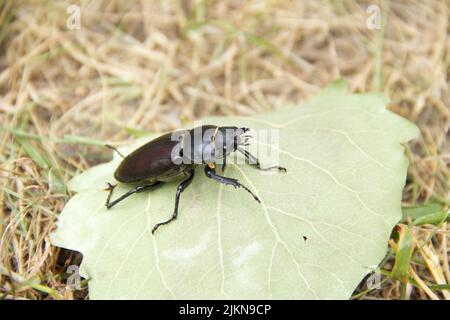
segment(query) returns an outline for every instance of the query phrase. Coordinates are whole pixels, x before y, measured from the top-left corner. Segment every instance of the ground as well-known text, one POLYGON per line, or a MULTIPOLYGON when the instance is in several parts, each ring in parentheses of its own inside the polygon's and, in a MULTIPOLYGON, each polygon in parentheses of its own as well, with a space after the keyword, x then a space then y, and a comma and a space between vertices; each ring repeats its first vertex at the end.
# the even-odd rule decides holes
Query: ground
MULTIPOLYGON (((101 145, 106 142, 116 145, 126 144, 146 132, 165 132, 209 115, 250 115, 281 108, 288 103, 301 104, 334 79, 343 78, 348 81, 352 92, 381 92, 390 98, 389 109, 417 124, 422 136, 405 147, 410 164, 403 202, 405 208, 416 204, 418 213, 431 207, 449 210, 450 150, 448 145, 450 117, 450 66, 449 5, 448 1, 272 1, 85 1, 5 0, 0 4, 0 295, 7 299, 84 299, 88 297, 87 289, 74 290, 67 286, 67 266, 81 262, 80 254, 50 246, 49 233, 55 229, 58 214, 72 194, 64 187, 73 175, 110 158, 112 153, 101 145)), ((415 224, 411 217, 399 224, 393 234, 388 255, 381 265, 382 287, 368 289, 365 280, 355 292, 354 299, 450 299, 447 222, 441 220, 431 224, 415 224), (400 253, 403 246, 412 251, 411 259, 405 259, 400 253)))

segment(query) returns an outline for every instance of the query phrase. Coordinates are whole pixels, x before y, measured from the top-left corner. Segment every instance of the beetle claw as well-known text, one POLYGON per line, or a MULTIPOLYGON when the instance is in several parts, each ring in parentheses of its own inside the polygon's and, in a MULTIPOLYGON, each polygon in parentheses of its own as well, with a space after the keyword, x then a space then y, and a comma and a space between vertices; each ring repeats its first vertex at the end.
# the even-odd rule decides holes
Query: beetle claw
POLYGON ((152 234, 153 236, 155 232, 158 228, 159 228, 160 224, 156 224, 153 228, 151 232, 152 234))
POLYGON ((118 184, 114 185, 110 184, 112 183, 107 182, 108 187, 103 190, 106 191, 112 191, 117 185, 118 184))

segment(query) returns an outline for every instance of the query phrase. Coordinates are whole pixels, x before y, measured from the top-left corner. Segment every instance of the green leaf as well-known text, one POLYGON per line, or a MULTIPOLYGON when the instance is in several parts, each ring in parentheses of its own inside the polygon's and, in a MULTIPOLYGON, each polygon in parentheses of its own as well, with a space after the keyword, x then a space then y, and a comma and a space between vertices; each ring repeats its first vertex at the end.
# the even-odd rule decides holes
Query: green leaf
MULTIPOLYGON (((151 230, 156 223, 166 220, 172 213, 177 182, 164 184, 160 188, 132 196, 108 211, 104 205, 107 194, 104 190, 106 182, 113 182, 113 172, 121 159, 117 156, 109 163, 99 165, 74 178, 68 187, 77 193, 67 204, 60 216, 57 230, 51 237, 53 244, 82 252, 84 259, 80 269, 82 276, 89 279, 89 294, 91 299, 126 298, 149 299, 218 299, 348 299, 364 276, 373 270, 385 255, 392 228, 402 217, 401 200, 408 164, 402 144, 418 135, 418 130, 413 124, 385 109, 387 99, 377 94, 348 94, 346 84, 338 80, 313 99, 301 106, 290 106, 278 112, 253 117, 217 118, 204 119, 203 123, 279 129, 279 144, 272 147, 279 152, 280 164, 288 169, 287 173, 263 173, 248 165, 229 165, 224 175, 238 179, 260 197, 262 204, 258 204, 247 192, 217 183, 207 178, 199 166, 193 184, 182 194, 178 219, 160 228, 153 237, 151 230)), ((148 137, 121 151, 127 153, 154 137, 148 137)), ((131 188, 121 184, 114 192, 114 198, 131 188)), ((262 165, 270 165, 270 157, 261 156, 262 165)))
POLYGON ((403 217, 402 221, 406 221, 407 217, 408 218, 412 219, 414 225, 432 224, 438 225, 445 221, 449 219, 449 215, 445 208, 443 204, 438 202, 431 202, 425 204, 409 206, 403 208, 403 217))
POLYGON ((414 244, 413 239, 413 235, 410 227, 402 224, 398 226, 398 234, 399 238, 396 244, 395 257, 395 263, 393 269, 391 273, 392 278, 396 279, 401 281, 405 287, 408 281, 409 269, 410 262, 414 244))
POLYGON ((442 211, 430 214, 429 214, 425 216, 415 219, 413 223, 415 225, 419 225, 430 224, 439 225, 449 219, 449 214, 445 211, 442 211))

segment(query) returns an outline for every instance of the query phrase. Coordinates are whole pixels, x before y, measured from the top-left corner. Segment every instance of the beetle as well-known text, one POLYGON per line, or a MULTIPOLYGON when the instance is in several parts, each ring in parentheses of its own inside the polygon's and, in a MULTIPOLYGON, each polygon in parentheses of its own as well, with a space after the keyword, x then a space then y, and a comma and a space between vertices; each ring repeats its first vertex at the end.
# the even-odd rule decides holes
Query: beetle
POLYGON ((107 191, 109 191, 105 206, 109 209, 133 194, 152 189, 162 183, 180 180, 175 196, 175 206, 172 216, 167 220, 156 224, 152 230, 152 235, 161 226, 169 223, 177 218, 181 193, 192 183, 194 177, 195 167, 199 165, 206 165, 204 171, 206 176, 220 183, 238 188, 242 188, 251 194, 256 201, 260 203, 259 197, 236 179, 222 176, 216 173, 216 162, 222 159, 222 173, 226 165, 226 159, 229 154, 236 151, 242 153, 249 164, 261 170, 267 170, 276 169, 286 172, 286 167, 274 166, 263 168, 258 159, 244 148, 248 143, 249 135, 244 134, 250 130, 246 128, 239 128, 235 126, 228 126, 202 125, 189 130, 175 131, 164 134, 138 148, 125 157, 113 146, 105 145, 116 151, 123 159, 115 171, 114 176, 119 183, 130 184, 137 184, 132 188, 112 202, 111 199, 115 185, 108 183, 107 191))

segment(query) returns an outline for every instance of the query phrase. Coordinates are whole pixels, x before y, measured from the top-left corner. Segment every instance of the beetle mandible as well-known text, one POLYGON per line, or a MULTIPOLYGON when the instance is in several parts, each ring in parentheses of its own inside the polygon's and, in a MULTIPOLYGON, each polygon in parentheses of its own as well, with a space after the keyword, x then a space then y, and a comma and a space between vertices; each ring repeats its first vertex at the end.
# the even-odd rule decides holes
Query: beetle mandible
POLYGON ((231 126, 202 125, 189 130, 169 132, 143 145, 125 157, 113 146, 105 145, 114 150, 124 158, 114 173, 115 180, 123 184, 138 184, 115 200, 111 201, 113 190, 117 185, 108 184, 108 193, 106 204, 108 210, 131 195, 151 189, 165 182, 182 180, 177 189, 175 197, 175 205, 172 217, 166 221, 156 224, 152 230, 152 235, 161 226, 169 223, 177 218, 180 195, 191 183, 194 177, 195 167, 199 165, 205 165, 205 173, 207 177, 223 184, 242 188, 251 194, 256 201, 260 202, 259 198, 248 188, 240 183, 237 179, 222 176, 216 173, 216 162, 222 158, 222 173, 225 169, 227 156, 232 152, 238 151, 243 154, 246 160, 252 165, 261 170, 267 170, 276 169, 286 172, 284 167, 274 166, 263 168, 258 159, 244 148, 248 143, 248 135, 244 135, 250 129, 231 126))

